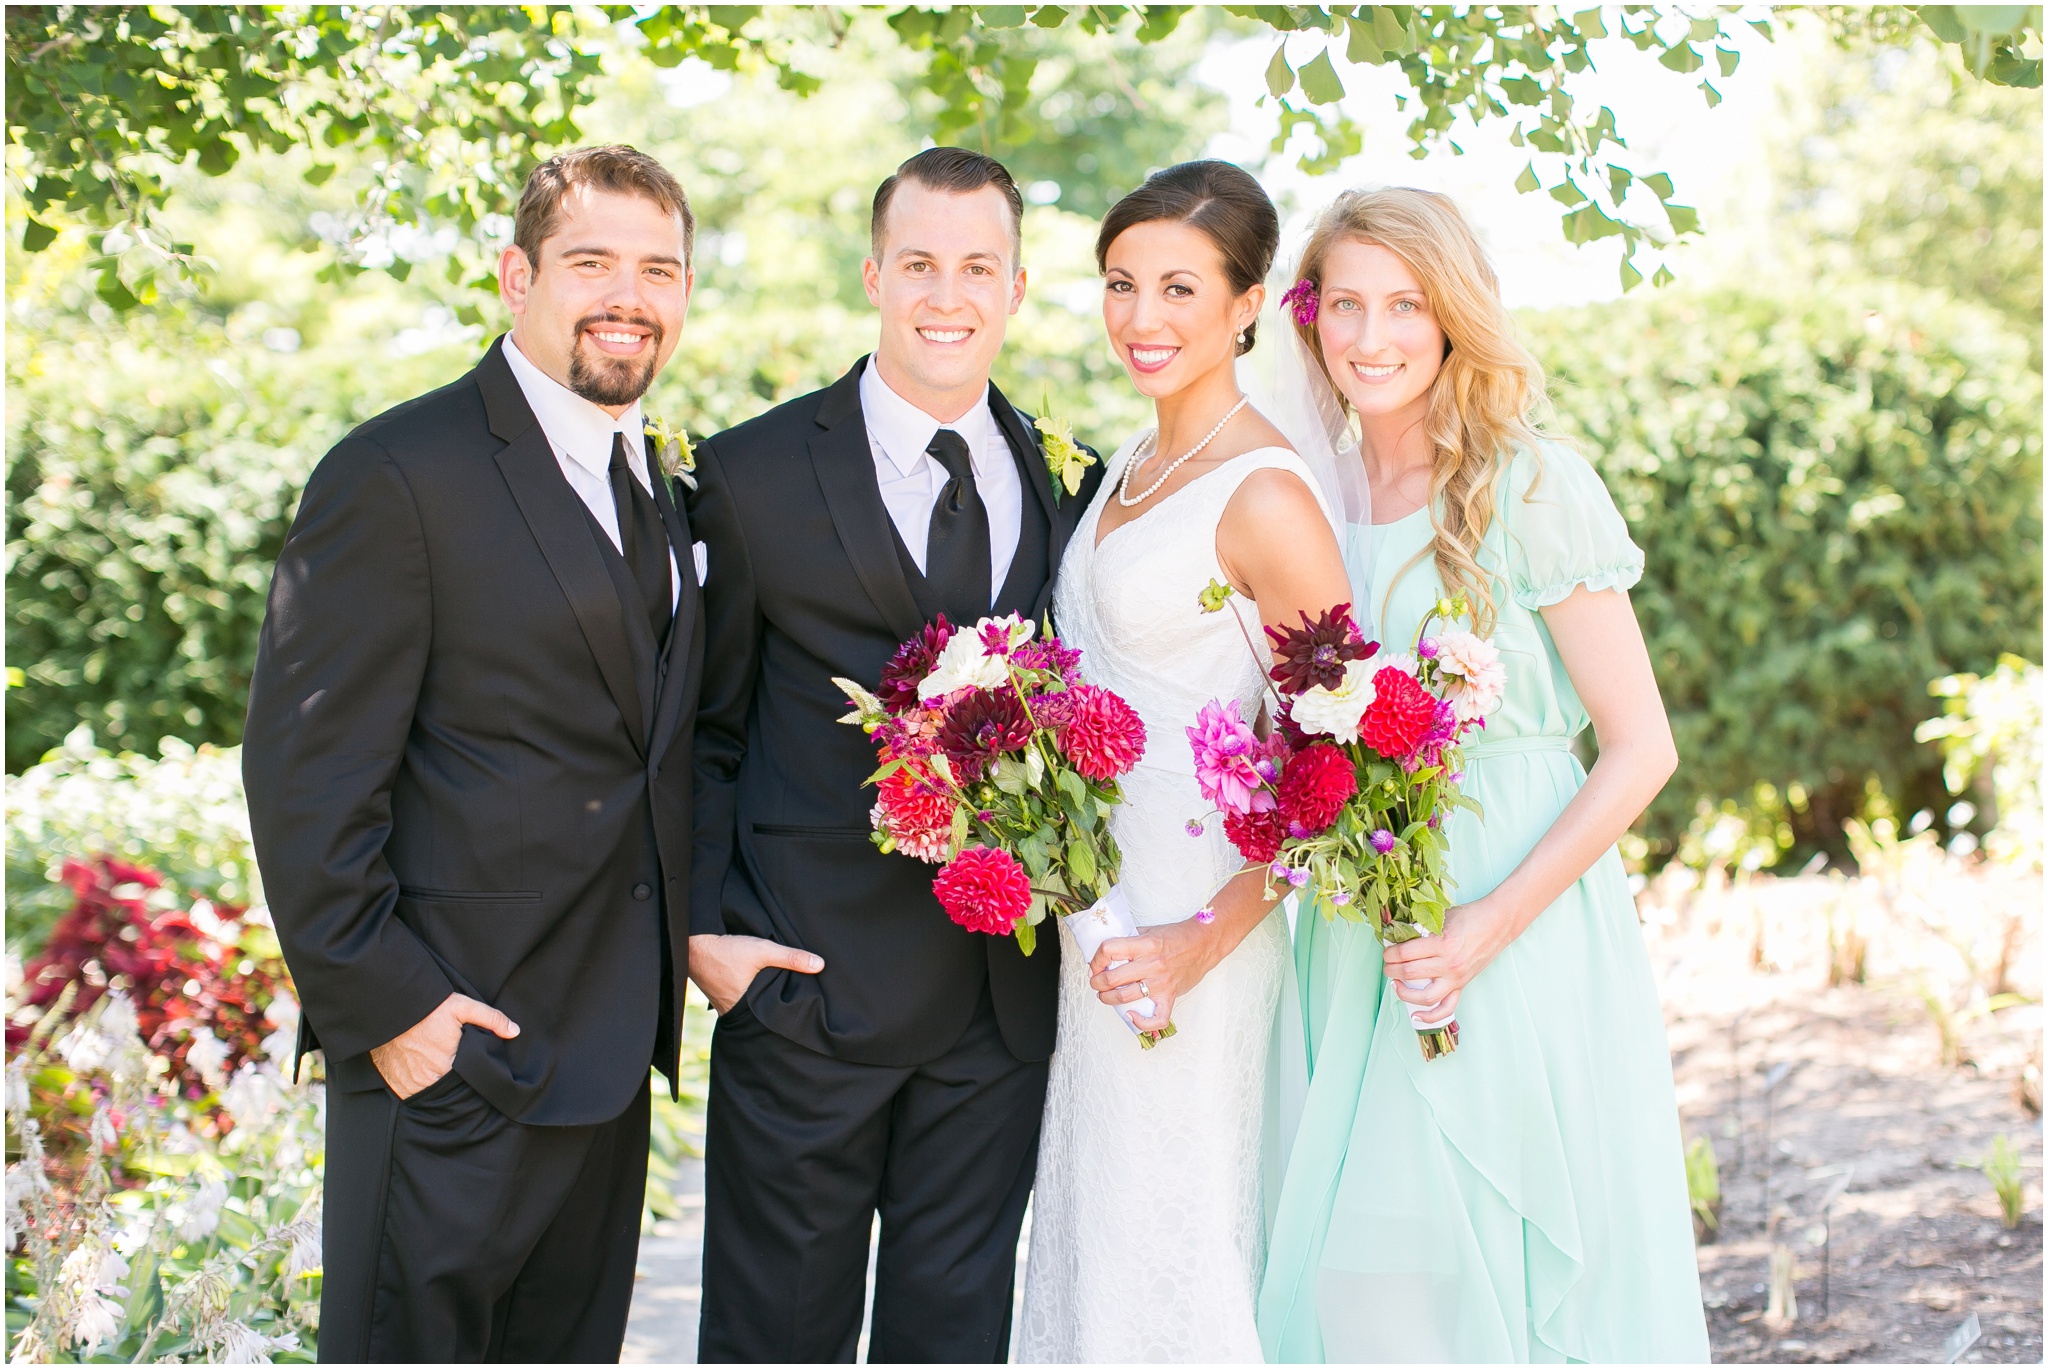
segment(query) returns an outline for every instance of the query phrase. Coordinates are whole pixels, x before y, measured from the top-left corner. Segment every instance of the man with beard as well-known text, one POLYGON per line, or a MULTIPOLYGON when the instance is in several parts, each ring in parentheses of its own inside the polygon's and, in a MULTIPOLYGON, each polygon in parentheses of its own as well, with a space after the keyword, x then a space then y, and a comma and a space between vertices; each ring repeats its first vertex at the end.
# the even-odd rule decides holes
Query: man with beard
POLYGON ((690 529, 644 435, 639 399, 676 347, 691 289, 692 218, 682 187, 655 161, 627 147, 600 147, 556 156, 528 179, 498 282, 515 322, 467 376, 357 427, 314 471, 277 566, 251 690, 244 765, 255 846, 276 926, 303 1005, 300 1051, 325 1048, 328 1087, 321 1354, 328 1361, 615 1361, 630 1303, 648 1148, 650 1063, 676 1079, 692 834, 691 749, 703 637, 690 529))

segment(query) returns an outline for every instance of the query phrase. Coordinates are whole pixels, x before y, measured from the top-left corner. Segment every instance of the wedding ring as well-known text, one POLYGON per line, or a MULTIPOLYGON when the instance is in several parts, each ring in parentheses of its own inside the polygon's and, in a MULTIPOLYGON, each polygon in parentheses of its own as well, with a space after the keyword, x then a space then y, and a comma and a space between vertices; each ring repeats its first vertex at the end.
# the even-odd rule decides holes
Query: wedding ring
POLYGON ((1149 989, 1145 980, 1141 979, 1136 986, 1139 992, 1141 998, 1149 997, 1149 989))

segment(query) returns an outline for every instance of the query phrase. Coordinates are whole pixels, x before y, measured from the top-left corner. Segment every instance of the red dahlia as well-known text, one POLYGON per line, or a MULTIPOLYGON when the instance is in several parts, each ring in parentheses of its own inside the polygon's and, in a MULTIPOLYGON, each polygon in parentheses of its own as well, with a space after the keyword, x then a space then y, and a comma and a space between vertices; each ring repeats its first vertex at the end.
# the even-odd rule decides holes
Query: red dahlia
POLYGON ((878 791, 880 802, 893 821, 902 828, 921 829, 951 828, 954 801, 941 783, 920 774, 906 765, 879 782, 878 791))
POLYGON ((951 704, 937 740, 963 783, 980 778, 1001 753, 1020 750, 1030 741, 1033 728, 1022 703, 1014 693, 978 689, 951 704))
POLYGON ((1297 824, 1311 834, 1320 834, 1334 822, 1346 802, 1358 791, 1353 764, 1338 746, 1324 742, 1312 745, 1288 759, 1278 785, 1279 814, 1283 824, 1297 824))
POLYGON ((1278 855, 1285 835, 1280 814, 1276 809, 1246 814, 1224 814, 1223 830, 1236 848, 1248 861, 1270 862, 1278 855))
POLYGON ((917 686, 933 668, 954 630, 944 615, 940 614, 916 635, 900 645, 881 672, 877 695, 886 709, 895 714, 918 704, 917 686))
POLYGON ((1350 614, 1349 603, 1337 605, 1313 620, 1302 610, 1300 628, 1264 628, 1273 644, 1274 663, 1269 675, 1283 694, 1296 695, 1318 685, 1334 690, 1343 683, 1345 662, 1368 657, 1377 647, 1362 640, 1350 614))
POLYGON ((1119 695, 1097 686, 1081 685, 1066 691, 1070 710, 1058 737, 1060 748, 1085 778, 1104 783, 1129 771, 1144 754, 1147 730, 1137 714, 1119 695))
POLYGON ((1389 665, 1377 671, 1373 678, 1375 697, 1364 713, 1360 731, 1360 739, 1387 759, 1400 760, 1411 755, 1427 734, 1436 718, 1438 702, 1412 674, 1389 665))
POLYGON ((1006 851, 983 847, 965 847, 934 879, 933 890, 950 918, 965 929, 997 936, 1012 933, 1019 919, 1028 912, 1032 896, 1028 878, 1022 866, 1006 851))

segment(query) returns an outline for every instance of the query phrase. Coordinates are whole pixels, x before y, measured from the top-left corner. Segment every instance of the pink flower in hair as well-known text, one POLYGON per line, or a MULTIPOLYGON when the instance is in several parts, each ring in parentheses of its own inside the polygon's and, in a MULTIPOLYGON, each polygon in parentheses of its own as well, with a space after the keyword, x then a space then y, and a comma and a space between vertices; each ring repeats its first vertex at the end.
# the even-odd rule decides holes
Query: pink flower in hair
POLYGON ((1315 282, 1306 278, 1297 281, 1282 297, 1281 304, 1291 309, 1292 318, 1298 326, 1309 327, 1315 324, 1319 310, 1319 291, 1315 282))

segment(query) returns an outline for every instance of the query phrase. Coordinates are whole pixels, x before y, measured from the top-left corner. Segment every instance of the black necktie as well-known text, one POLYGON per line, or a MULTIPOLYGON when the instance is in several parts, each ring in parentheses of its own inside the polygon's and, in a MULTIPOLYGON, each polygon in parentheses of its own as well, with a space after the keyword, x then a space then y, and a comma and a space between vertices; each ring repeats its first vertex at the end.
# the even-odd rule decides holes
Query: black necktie
POLYGON ((925 565, 926 579, 936 598, 956 624, 969 625, 988 614, 992 600, 990 534, 987 511, 975 484, 969 447, 958 431, 940 428, 925 451, 945 468, 950 478, 940 490, 930 517, 925 565))
POLYGON ((623 558, 646 605, 649 625, 658 648, 663 641, 672 617, 672 592, 670 546, 663 524, 651 495, 632 474, 626 434, 616 431, 608 472, 620 534, 623 558))

